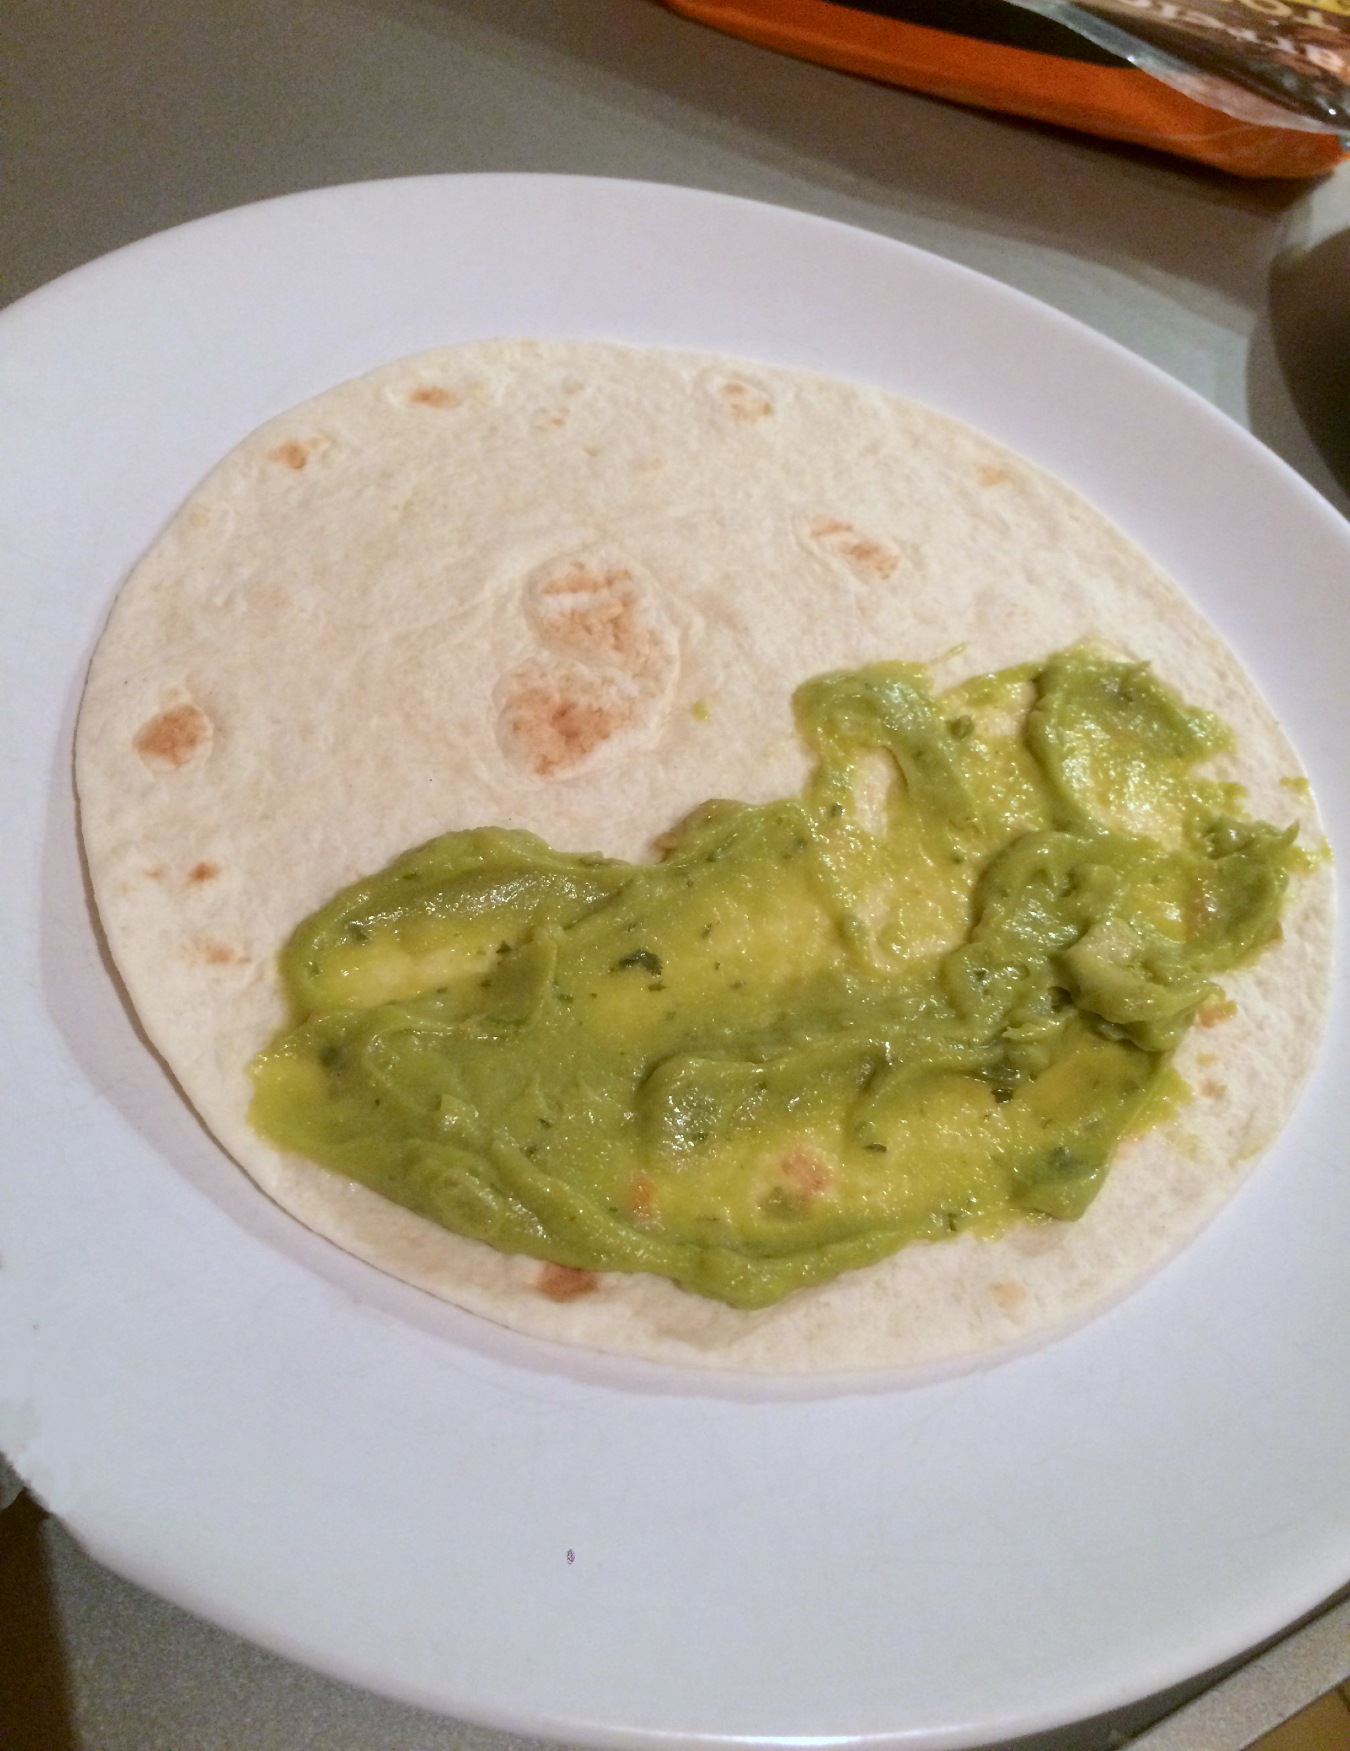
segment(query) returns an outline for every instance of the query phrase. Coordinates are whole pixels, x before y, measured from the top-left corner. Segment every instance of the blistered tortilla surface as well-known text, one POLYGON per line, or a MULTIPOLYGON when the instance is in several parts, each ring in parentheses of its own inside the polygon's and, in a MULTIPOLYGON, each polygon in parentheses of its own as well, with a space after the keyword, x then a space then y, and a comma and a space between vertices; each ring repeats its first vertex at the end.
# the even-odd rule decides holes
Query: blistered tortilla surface
POLYGON ((435 834, 489 823, 531 830, 561 848, 648 859, 654 838, 711 795, 758 801, 797 791, 807 769, 789 712, 792 689, 809 675, 889 658, 931 663, 939 687, 1086 640, 1152 665, 1191 702, 1218 711, 1239 737, 1230 772, 1248 786, 1250 811, 1321 837, 1280 727, 1231 651, 1187 600, 1108 520, 1047 474, 949 418, 877 390, 801 371, 597 343, 503 341, 428 352, 347 383, 272 421, 231 452, 192 495, 121 590, 91 667, 76 740, 82 829, 102 926, 142 1025, 211 1130, 265 1192, 311 1228, 393 1275, 520 1332, 665 1362, 778 1374, 929 1364, 997 1352, 1062 1330, 1116 1299, 1180 1249, 1227 1198, 1286 1116, 1314 1056, 1326 995, 1332 885, 1325 870, 1299 881, 1280 943, 1228 983, 1235 1014, 1191 1035, 1178 1062, 1194 1097, 1169 1125, 1127 1145, 1084 1219, 922 1245, 754 1314, 732 1310, 645 1275, 606 1274, 588 1294, 553 1300, 540 1264, 453 1235, 312 1164, 274 1152, 248 1127, 249 1062, 285 1017, 276 954, 296 923, 340 888, 435 834))

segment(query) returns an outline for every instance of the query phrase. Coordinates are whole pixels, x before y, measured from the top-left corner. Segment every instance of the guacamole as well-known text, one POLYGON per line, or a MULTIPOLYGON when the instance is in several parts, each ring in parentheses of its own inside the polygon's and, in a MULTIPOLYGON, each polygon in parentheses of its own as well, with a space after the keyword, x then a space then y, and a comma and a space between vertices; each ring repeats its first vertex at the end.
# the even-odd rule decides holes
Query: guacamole
POLYGON ((1170 1060, 1198 1010, 1222 997, 1215 977, 1252 957, 1275 935, 1288 876, 1306 861, 1288 831, 1244 817, 1239 787, 1195 774, 1230 738, 1214 715, 1188 708, 1147 669, 1076 649, 933 695, 924 668, 895 662, 811 679, 793 695, 796 724, 816 763, 801 796, 758 805, 711 800, 664 837, 651 865, 556 851, 530 833, 487 827, 441 836, 345 891, 299 926, 281 956, 293 1020, 254 1061, 253 1127, 272 1144, 305 1156, 460 1234, 581 1271, 649 1271, 739 1308, 757 1308, 918 1241, 1081 1215, 1100 1187, 1120 1139, 1157 1121, 1184 1089, 1170 1060))

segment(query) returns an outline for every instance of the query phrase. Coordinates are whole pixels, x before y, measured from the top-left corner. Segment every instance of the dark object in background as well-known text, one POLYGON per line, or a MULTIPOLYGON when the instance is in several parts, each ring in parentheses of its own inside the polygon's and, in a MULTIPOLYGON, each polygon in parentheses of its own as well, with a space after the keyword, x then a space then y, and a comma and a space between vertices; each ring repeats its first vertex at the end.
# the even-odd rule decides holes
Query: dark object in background
POLYGON ((41 1531, 46 1514, 32 1497, 22 1493, 0 1512, 0 1751, 75 1751, 76 1744, 59 1629, 41 1531))
MULTIPOLYGON (((676 11, 768 47, 961 103, 990 108, 1167 151, 1246 176, 1308 177, 1328 173, 1345 155, 1337 136, 1300 126, 1270 126, 1236 118, 1184 94, 1053 18, 1005 0, 881 0, 845 5, 832 0, 664 0, 676 11)), ((1286 4, 1294 0, 1262 0, 1262 8, 1286 4)), ((1067 16, 1086 10, 1065 5, 1067 16)), ((1117 6, 1108 4, 1115 25, 1117 6)))
POLYGON ((1350 229, 1340 229, 1310 247, 1290 250, 1275 264, 1270 283, 1270 319, 1275 349, 1291 399, 1327 467, 1346 491, 1350 493, 1350 229))

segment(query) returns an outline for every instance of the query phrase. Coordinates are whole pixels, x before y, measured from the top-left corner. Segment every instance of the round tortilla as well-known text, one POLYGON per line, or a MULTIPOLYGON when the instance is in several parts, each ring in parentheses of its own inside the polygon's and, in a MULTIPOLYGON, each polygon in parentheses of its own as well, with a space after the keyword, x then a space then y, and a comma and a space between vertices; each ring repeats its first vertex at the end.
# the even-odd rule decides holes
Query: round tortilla
POLYGON ((1229 982, 1235 1014, 1190 1036, 1177 1062, 1194 1098, 1168 1125, 1126 1145, 1085 1218, 907 1247, 886 1261, 746 1314, 646 1275, 614 1273, 571 1301, 550 1299, 542 1266, 454 1235, 313 1164, 275 1152, 248 1127, 249 1063, 285 1017, 276 954, 296 923, 340 888, 440 832, 490 823, 531 830, 563 849, 652 858, 654 838, 710 795, 760 801, 797 791, 808 768, 791 723, 790 693, 808 675, 889 658, 930 663, 938 687, 1088 640, 1153 667, 1190 702, 1217 711, 1238 736, 1228 773, 1247 785, 1250 812, 1321 838, 1294 753, 1253 683, 1213 628, 1116 528, 1057 480, 955 421, 875 389, 799 371, 591 342, 502 341, 427 352, 339 386, 267 424, 226 457, 185 504, 121 590, 91 667, 77 737, 77 781, 90 874, 108 944, 145 1030, 212 1131, 266 1193, 311 1228, 388 1273, 520 1332, 660 1361, 776 1374, 948 1363, 1051 1336, 1115 1300, 1181 1248, 1225 1200, 1284 1120, 1314 1057, 1330 978, 1331 880, 1325 868, 1296 882, 1281 941, 1229 982))

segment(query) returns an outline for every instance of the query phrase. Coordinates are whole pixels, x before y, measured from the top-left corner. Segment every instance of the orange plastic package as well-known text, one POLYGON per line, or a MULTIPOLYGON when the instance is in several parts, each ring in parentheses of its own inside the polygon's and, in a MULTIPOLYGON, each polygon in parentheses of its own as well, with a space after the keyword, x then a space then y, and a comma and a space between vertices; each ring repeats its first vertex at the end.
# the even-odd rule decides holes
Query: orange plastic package
POLYGON ((961 103, 1003 111, 1178 154, 1236 174, 1253 177, 1308 177, 1327 173, 1346 155, 1337 134, 1247 121, 1204 104, 1056 21, 999 0, 896 0, 843 4, 833 0, 664 0, 675 11, 767 47, 961 103))

